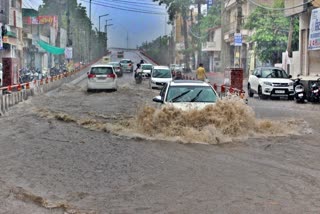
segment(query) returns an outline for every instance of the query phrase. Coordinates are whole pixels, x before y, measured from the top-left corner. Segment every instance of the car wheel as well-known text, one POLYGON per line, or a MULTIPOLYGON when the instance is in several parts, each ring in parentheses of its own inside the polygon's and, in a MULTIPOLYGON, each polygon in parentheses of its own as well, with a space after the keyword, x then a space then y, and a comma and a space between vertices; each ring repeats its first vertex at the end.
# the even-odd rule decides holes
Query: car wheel
POLYGON ((251 89, 250 83, 248 83, 248 91, 249 97, 253 97, 254 95, 254 94, 251 89))
POLYGON ((262 93, 262 88, 260 85, 258 88, 258 94, 260 99, 267 99, 267 96, 263 94, 262 93))

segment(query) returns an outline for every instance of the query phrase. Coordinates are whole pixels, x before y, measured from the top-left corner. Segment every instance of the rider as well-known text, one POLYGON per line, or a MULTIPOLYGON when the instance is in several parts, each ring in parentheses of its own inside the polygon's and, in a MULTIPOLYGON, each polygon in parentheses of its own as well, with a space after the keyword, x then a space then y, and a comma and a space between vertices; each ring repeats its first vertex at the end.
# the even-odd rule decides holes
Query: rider
POLYGON ((141 65, 142 64, 138 63, 135 70, 134 75, 135 79, 136 78, 138 71, 139 68, 140 70, 141 65))

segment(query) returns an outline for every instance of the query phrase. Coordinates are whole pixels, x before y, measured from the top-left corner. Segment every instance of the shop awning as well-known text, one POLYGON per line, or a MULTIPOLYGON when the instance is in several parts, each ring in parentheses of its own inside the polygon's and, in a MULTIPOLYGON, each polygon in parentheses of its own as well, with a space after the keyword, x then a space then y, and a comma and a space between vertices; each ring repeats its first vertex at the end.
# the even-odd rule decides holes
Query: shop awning
POLYGON ((60 48, 60 47, 53 46, 41 40, 40 39, 37 43, 39 44, 39 46, 48 52, 52 54, 58 55, 63 54, 64 54, 65 50, 64 48, 60 48))

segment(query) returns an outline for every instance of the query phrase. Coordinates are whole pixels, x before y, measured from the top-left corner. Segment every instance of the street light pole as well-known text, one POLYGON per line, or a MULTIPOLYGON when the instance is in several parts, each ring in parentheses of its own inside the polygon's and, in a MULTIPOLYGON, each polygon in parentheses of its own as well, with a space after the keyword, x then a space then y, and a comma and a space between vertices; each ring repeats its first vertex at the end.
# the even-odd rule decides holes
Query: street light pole
POLYGON ((90 0, 89 13, 90 18, 90 22, 89 37, 89 61, 91 61, 91 32, 92 28, 91 15, 91 4, 92 0, 90 0))
POLYGON ((111 21, 113 19, 109 19, 107 20, 106 21, 105 29, 106 43, 106 52, 108 49, 108 37, 107 34, 108 36, 107 30, 108 26, 112 26, 114 24, 108 24, 108 21, 111 21))
POLYGON ((103 15, 99 16, 99 33, 101 31, 100 28, 100 18, 106 16, 110 15, 108 14, 103 15))

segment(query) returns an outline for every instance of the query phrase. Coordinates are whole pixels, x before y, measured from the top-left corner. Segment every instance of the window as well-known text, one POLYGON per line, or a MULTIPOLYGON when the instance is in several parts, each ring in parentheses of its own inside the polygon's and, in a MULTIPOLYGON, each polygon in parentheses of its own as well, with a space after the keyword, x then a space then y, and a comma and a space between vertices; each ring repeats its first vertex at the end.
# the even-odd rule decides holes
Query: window
POLYGON ((91 72, 89 73, 97 75, 102 75, 113 74, 113 69, 110 67, 93 67, 92 69, 91 67, 91 72))
POLYGON ((213 90, 210 86, 172 86, 168 88, 168 91, 166 99, 167 102, 216 102, 217 100, 217 96, 213 90))
POLYGON ((154 69, 152 73, 152 77, 159 78, 170 78, 172 77, 171 74, 170 70, 168 69, 154 69))

